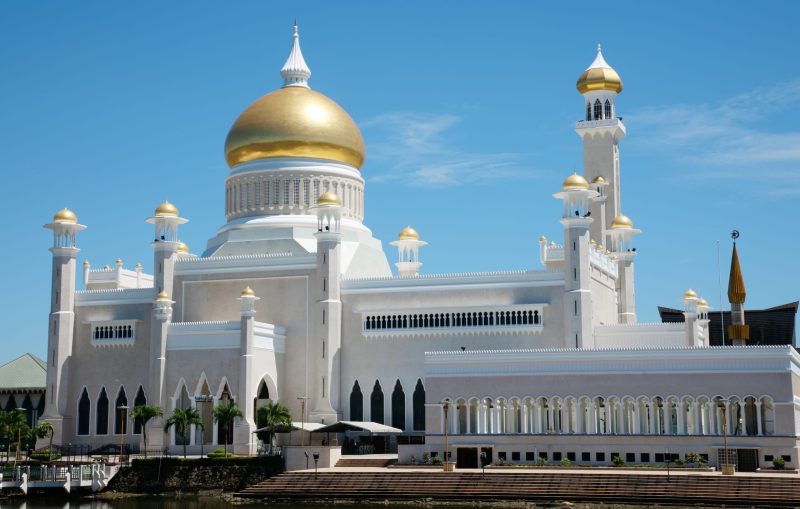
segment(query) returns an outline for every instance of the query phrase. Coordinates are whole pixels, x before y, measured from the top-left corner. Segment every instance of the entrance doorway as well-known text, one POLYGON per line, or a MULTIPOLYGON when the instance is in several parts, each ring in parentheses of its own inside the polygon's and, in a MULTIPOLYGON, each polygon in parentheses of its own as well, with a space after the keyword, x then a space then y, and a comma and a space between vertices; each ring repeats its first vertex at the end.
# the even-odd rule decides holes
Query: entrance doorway
POLYGON ((737 449, 738 471, 743 472, 755 472, 758 467, 758 449, 737 449))
POLYGON ((465 468, 479 468, 479 459, 478 448, 474 447, 458 447, 456 451, 456 467, 460 469, 465 468))

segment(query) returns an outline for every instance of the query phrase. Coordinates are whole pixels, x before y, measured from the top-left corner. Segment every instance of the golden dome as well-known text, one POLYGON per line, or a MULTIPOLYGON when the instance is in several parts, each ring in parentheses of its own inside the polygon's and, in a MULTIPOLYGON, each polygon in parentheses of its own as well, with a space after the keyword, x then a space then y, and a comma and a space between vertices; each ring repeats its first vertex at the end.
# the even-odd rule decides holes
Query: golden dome
POLYGON ((241 296, 244 297, 255 297, 255 292, 248 286, 242 291, 241 296))
POLYGON ((364 164, 365 146, 361 133, 352 119, 337 103, 322 94, 301 86, 288 86, 269 93, 252 103, 237 119, 228 134, 225 145, 225 155, 229 168, 244 162, 262 159, 282 157, 314 158, 337 161, 359 168, 364 164))
POLYGON ((168 201, 166 201, 161 204, 155 209, 154 216, 159 217, 178 217, 179 212, 176 206, 168 201))
POLYGON ((90 267, 90 263, 89 260, 84 260, 83 262, 83 266, 87 268, 90 267))
POLYGON ((77 224, 77 217, 75 213, 66 207, 58 211, 55 213, 53 220, 54 223, 62 223, 77 224))
POLYGON ((157 298, 156 300, 161 301, 169 301, 170 299, 169 295, 164 291, 160 291, 162 292, 158 293, 157 298))
POLYGON ((181 241, 179 243, 177 251, 178 253, 187 254, 189 253, 189 250, 188 245, 181 241))
POLYGON ((603 57, 600 47, 598 46, 597 56, 594 61, 580 76, 576 84, 578 91, 582 94, 592 91, 605 90, 620 93, 623 88, 622 80, 615 70, 608 65, 603 57))
POLYGON ((399 232, 398 236, 398 240, 419 240, 419 236, 418 232, 411 227, 407 226, 399 232))
POLYGON ((592 182, 594 184, 600 184, 598 185, 606 184, 606 180, 601 176, 597 176, 592 182))
POLYGON ((321 206, 330 205, 341 206, 341 201, 340 197, 336 194, 332 192, 323 192, 316 201, 316 205, 321 206))
POLYGON ((693 290, 690 287, 683 295, 684 300, 696 300, 697 298, 697 293, 693 290))
POLYGON ((620 214, 612 220, 611 227, 613 229, 629 229, 633 228, 633 223, 631 219, 626 215, 620 214))
POLYGON ((585 178, 575 173, 564 180, 562 187, 562 191, 579 190, 589 190, 589 185, 585 178))
POLYGON ((700 307, 708 307, 708 303, 706 299, 702 298, 700 298, 697 302, 697 306, 700 307))
POLYGON ((553 241, 551 241, 549 245, 549 247, 557 247, 555 242, 553 241))
POLYGON ((547 239, 546 236, 543 235, 539 237, 539 241, 542 242, 546 242, 547 239))

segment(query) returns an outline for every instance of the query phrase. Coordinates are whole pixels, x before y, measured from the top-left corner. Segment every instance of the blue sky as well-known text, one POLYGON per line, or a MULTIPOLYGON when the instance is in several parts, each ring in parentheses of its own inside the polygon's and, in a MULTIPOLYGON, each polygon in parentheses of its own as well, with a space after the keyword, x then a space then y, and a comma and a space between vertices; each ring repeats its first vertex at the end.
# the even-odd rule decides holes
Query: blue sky
POLYGON ((645 233, 639 236, 636 281, 640 321, 657 321, 657 305, 679 306, 681 293, 691 285, 718 309, 717 242, 721 242, 724 287, 730 258, 729 230, 741 230, 740 253, 748 291, 748 307, 769 307, 798 299, 800 283, 794 255, 800 248, 792 213, 800 194, 800 87, 795 34, 800 4, 789 2, 615 2, 600 9, 598 2, 0 2, 0 166, 6 184, 0 188, 6 243, 0 259, 3 267, 1 358, 8 359, 27 351, 45 356, 50 272, 50 234, 41 228, 58 208, 69 205, 89 228, 80 237, 79 263, 88 258, 96 268, 121 257, 129 268, 139 261, 151 270, 150 226, 142 221, 162 199, 170 198, 190 221, 180 234, 196 253, 224 222, 224 140, 230 126, 247 104, 281 85, 279 70, 290 50, 292 19, 299 18, 304 55, 313 72, 310 85, 340 103, 361 126, 367 146, 366 224, 386 243, 409 223, 431 244, 421 253, 425 273, 538 268, 537 240, 540 234, 560 240, 559 203, 551 197, 567 174, 582 168, 581 143, 572 126, 582 116, 582 100, 573 85, 602 42, 606 59, 621 75, 626 87, 616 103, 629 131, 621 146, 622 208, 645 233))

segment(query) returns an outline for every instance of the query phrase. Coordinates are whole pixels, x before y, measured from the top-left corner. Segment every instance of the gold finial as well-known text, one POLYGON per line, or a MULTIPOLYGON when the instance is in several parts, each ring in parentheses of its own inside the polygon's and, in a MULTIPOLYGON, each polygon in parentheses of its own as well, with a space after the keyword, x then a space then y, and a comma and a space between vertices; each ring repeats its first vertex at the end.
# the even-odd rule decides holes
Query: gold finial
POLYGON ((545 242, 547 241, 547 237, 543 235, 539 237, 539 241, 541 242, 545 242))
POLYGON ((398 236, 398 240, 419 240, 419 235, 417 231, 411 227, 407 226, 399 232, 398 236))
POLYGON ((177 250, 177 252, 183 254, 187 254, 189 253, 189 249, 186 243, 180 241, 177 250))
POLYGON ((689 288, 683 295, 684 300, 697 300, 697 294, 693 289, 689 288))
POLYGON ((176 206, 168 201, 162 203, 155 209, 154 216, 159 217, 179 217, 179 212, 176 206))
POLYGON ((169 295, 164 291, 162 291, 158 293, 156 301, 169 301, 170 299, 169 295))
POLYGON ((75 213, 66 207, 56 212, 54 216, 53 221, 54 223, 77 224, 77 217, 75 213))
POLYGON ((321 206, 341 206, 341 198, 336 194, 332 192, 328 191, 321 194, 317 200, 316 205, 321 206))
POLYGON ((584 177, 577 174, 578 173, 574 173, 565 179, 562 185, 562 191, 579 190, 589 190, 589 184, 584 177))
POLYGON ((611 229, 633 229, 633 223, 631 219, 627 216, 623 214, 620 214, 613 219, 611 225, 611 229))
POLYGON ((255 297, 255 292, 248 286, 241 292, 241 297, 255 297))
POLYGON ((736 244, 734 243, 733 247, 729 280, 728 292, 729 302, 732 304, 744 304, 746 299, 746 291, 743 279, 742 271, 739 260, 736 244))

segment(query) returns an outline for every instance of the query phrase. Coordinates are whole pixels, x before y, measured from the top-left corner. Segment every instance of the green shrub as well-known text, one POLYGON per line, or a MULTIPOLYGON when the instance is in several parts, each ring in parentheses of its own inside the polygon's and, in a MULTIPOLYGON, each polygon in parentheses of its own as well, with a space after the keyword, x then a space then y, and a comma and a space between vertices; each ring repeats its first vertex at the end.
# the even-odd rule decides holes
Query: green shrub
POLYGON ((225 459, 236 458, 237 456, 230 452, 226 454, 224 448, 218 448, 208 453, 208 458, 217 459, 225 459))
POLYGON ((540 466, 546 466, 549 464, 546 458, 542 457, 539 457, 537 460, 537 465, 540 466))
POLYGON ((778 456, 773 459, 773 465, 774 469, 779 470, 783 470, 785 467, 785 461, 782 457, 778 456))
POLYGON ((564 467, 568 467, 572 465, 572 463, 568 458, 564 458, 559 462, 560 466, 564 467))
POLYGON ((427 464, 431 462, 430 454, 427 452, 423 452, 422 455, 421 460, 422 458, 422 463, 427 464))
POLYGON ((441 457, 437 455, 432 458, 432 463, 436 465, 438 465, 442 464, 443 461, 441 457))
POLYGON ((617 455, 612 458, 612 466, 617 467, 621 467, 625 466, 625 462, 624 460, 621 456, 617 455))
POLYGON ((61 458, 60 452, 54 450, 51 455, 48 449, 39 449, 41 450, 32 451, 30 454, 30 458, 34 460, 43 461, 56 460, 61 458))

